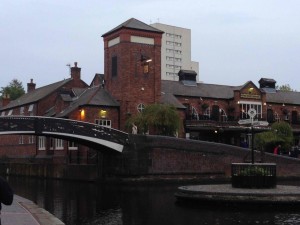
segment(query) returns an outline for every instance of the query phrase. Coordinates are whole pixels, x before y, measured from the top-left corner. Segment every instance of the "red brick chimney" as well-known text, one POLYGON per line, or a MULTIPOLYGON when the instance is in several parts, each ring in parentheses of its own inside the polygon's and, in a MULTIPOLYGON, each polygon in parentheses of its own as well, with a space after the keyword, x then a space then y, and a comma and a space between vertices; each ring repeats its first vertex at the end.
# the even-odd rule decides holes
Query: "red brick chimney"
POLYGON ((81 77, 81 68, 77 67, 77 62, 75 62, 74 65, 74 67, 71 67, 71 78, 73 78, 75 80, 79 80, 81 77))
POLYGON ((2 100, 2 107, 3 107, 7 106, 10 102, 10 95, 5 93, 4 95, 3 93, 2 100))
POLYGON ((31 92, 31 91, 35 90, 36 85, 37 84, 33 83, 33 79, 31 79, 29 84, 28 82, 27 85, 27 93, 31 92))

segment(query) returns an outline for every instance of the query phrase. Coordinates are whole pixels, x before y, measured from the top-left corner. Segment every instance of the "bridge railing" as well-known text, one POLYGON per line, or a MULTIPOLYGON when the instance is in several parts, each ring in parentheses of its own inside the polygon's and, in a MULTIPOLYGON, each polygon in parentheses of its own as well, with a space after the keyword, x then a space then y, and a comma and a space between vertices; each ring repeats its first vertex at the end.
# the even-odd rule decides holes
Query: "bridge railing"
POLYGON ((105 140, 123 145, 126 145, 128 142, 128 134, 124 132, 111 128, 105 127, 100 125, 79 121, 60 118, 50 117, 28 116, 0 116, 0 133, 5 134, 12 134, 17 133, 30 134, 42 136, 47 136, 56 135, 62 134, 62 136, 76 137, 80 139, 79 137, 85 137, 85 140, 100 139, 105 140))

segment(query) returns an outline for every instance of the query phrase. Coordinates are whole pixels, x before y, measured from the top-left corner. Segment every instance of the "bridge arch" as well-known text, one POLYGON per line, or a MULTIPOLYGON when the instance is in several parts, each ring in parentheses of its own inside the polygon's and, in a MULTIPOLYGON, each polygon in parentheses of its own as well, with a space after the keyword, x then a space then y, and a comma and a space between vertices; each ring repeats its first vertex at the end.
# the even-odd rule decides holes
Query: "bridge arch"
POLYGON ((54 137, 74 141, 81 144, 91 147, 104 146, 119 152, 123 151, 124 146, 128 144, 128 133, 123 132, 115 129, 106 127, 99 125, 80 121, 61 118, 50 117, 34 116, 0 116, 0 135, 8 135, 19 134, 54 137))

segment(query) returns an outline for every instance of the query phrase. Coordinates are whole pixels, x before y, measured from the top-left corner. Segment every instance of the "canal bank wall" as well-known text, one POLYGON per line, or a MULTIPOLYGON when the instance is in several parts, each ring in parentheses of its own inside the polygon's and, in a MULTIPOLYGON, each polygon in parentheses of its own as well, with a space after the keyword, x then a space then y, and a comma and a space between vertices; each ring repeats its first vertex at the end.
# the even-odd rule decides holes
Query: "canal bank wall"
MULTIPOLYGON (((92 181, 99 180, 130 180, 134 181, 147 180, 164 180, 166 181, 199 179, 230 178, 231 174, 231 163, 238 163, 251 162, 251 150, 239 147, 217 143, 168 137, 146 135, 131 135, 129 143, 124 149, 122 153, 110 152, 102 152, 99 155, 98 164, 94 165, 74 164, 55 164, 35 159, 28 162, 12 159, 8 161, 0 163, 0 174, 18 175, 48 178, 80 180, 92 181)), ((277 176, 284 178, 300 178, 300 160, 289 156, 275 155, 268 153, 263 154, 255 150, 254 155, 255 162, 277 163, 277 176)))

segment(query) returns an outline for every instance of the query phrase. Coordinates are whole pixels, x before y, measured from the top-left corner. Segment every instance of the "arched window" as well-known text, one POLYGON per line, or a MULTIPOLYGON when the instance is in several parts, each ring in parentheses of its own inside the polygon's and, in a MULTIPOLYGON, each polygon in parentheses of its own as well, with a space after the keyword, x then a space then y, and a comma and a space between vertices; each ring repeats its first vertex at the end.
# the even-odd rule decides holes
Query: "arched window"
POLYGON ((192 119, 199 120, 199 116, 197 111, 195 107, 192 106, 192 116, 191 114, 192 118, 192 119))
POLYGON ((220 115, 221 122, 222 121, 227 121, 227 115, 225 111, 223 111, 225 110, 221 108, 219 109, 220 115))
POLYGON ((276 112, 274 112, 274 118, 276 122, 279 122, 280 121, 280 117, 278 113, 276 112))
POLYGON ((203 115, 204 115, 204 119, 210 119, 211 114, 211 110, 209 106, 204 112, 203 115))

